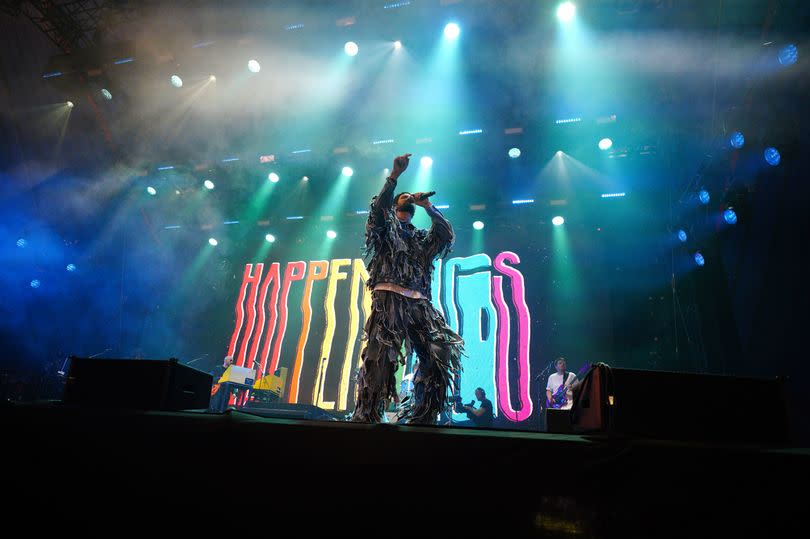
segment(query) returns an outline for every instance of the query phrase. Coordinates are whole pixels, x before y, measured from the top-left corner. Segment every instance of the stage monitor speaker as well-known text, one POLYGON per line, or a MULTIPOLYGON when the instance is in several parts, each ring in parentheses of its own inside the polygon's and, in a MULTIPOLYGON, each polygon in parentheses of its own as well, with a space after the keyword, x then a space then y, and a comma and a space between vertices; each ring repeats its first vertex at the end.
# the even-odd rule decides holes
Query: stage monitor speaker
POLYGON ((166 360, 144 359, 119 359, 71 357, 63 398, 65 404, 99 407, 159 410, 208 409, 212 383, 212 375, 179 363, 175 358, 166 360))
POLYGON ((571 410, 567 410, 548 408, 545 410, 546 420, 546 432, 550 433, 563 434, 572 433, 571 410))
POLYGON ((790 436, 784 387, 782 379, 760 379, 701 374, 649 371, 614 368, 599 363, 590 369, 575 392, 572 416, 573 432, 586 433, 602 433, 638 437, 666 439, 782 443, 789 441, 790 436))

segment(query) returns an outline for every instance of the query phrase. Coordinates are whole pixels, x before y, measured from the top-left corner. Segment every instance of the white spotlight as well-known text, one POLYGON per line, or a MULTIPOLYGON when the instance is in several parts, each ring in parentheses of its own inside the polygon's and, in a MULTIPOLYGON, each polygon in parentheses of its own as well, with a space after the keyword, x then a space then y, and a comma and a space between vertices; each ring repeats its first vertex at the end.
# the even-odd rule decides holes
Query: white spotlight
POLYGON ((599 141, 598 146, 600 150, 607 150, 611 148, 613 144, 612 140, 609 138, 604 138, 599 141))
POLYGON ((431 167, 433 163, 433 162, 432 158, 428 156, 425 156, 421 158, 420 162, 421 166, 426 167, 431 167))
POLYGON ((395 41, 394 44, 394 49, 398 50, 401 49, 402 45, 401 41, 395 41))
POLYGON ((280 179, 279 175, 275 172, 271 172, 268 176, 268 180, 273 183, 277 183, 280 179))
POLYGON ((67 100, 66 105, 68 108, 72 108, 74 107, 74 103, 72 101, 68 101, 67 100))
POLYGON ((248 63, 248 70, 254 73, 258 73, 260 71, 261 67, 259 63, 259 62, 254 59, 251 59, 248 63))
POLYGON ((571 20, 574 16, 576 11, 575 5, 571 2, 564 2, 558 7, 557 11, 557 15, 559 19, 563 22, 567 22, 571 20))
POLYGON ((171 83, 174 87, 179 88, 183 86, 183 82, 181 78, 177 75, 175 74, 176 75, 172 75, 170 79, 171 83))
POLYGON ((460 28, 458 24, 454 23, 450 23, 445 26, 444 31, 444 35, 446 39, 452 40, 456 39, 460 34, 460 28))
POLYGON ((356 56, 359 51, 359 47, 355 42, 349 41, 344 46, 344 50, 347 55, 351 57, 356 56))
POLYGON ((214 188, 214 183, 210 180, 205 180, 204 185, 205 188, 209 190, 215 189, 214 188))
POLYGON ((216 246, 218 245, 218 241, 215 238, 211 237, 213 238, 209 238, 208 243, 212 246, 216 246))
POLYGON ((351 177, 354 173, 353 169, 351 167, 345 166, 347 167, 343 167, 342 172, 343 175, 347 177, 351 177))

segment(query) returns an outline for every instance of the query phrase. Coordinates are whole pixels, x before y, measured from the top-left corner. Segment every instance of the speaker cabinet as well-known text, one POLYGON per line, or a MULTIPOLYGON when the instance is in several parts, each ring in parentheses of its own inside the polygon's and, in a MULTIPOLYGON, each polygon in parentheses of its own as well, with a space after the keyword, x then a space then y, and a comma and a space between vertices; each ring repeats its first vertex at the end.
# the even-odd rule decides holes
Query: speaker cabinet
POLYGON ((781 443, 789 441, 789 429, 783 383, 782 379, 760 379, 701 374, 649 371, 613 368, 600 363, 590 369, 575 392, 572 414, 573 431, 582 433, 595 432, 638 437, 669 439, 781 443))
POLYGON ((63 398, 65 404, 99 407, 161 410, 206 409, 209 404, 212 381, 212 375, 179 363, 175 358, 165 360, 143 359, 116 359, 71 357, 63 398))

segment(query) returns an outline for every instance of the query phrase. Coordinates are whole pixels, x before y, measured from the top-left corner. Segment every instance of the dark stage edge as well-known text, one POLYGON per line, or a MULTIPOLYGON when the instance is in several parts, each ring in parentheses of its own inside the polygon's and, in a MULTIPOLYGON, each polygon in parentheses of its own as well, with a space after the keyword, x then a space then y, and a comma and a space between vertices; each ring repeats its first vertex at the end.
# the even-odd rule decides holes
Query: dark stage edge
POLYGON ((154 518, 169 518, 174 525, 189 525, 245 517, 244 529, 266 529, 268 522, 288 522, 305 529, 407 531, 419 521, 436 522, 434 530, 498 530, 549 537, 656 537, 713 532, 742 537, 767 537, 804 519, 810 450, 787 447, 650 440, 455 428, 376 425, 263 418, 233 411, 220 415, 192 412, 150 412, 69 407, 58 402, 2 406, 5 508, 10 516, 51 514, 52 523, 99 523, 106 520, 140 526, 154 518))

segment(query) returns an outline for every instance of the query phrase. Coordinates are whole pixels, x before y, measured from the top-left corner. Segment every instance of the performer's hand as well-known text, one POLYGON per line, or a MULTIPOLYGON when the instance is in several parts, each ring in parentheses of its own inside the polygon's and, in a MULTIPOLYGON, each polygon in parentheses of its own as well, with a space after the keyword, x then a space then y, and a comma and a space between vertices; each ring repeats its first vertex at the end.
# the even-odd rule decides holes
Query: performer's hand
POLYGON ((408 153, 397 157, 394 160, 391 176, 396 179, 403 172, 408 168, 409 163, 409 159, 412 154, 408 153))
POLYGON ((432 204, 429 199, 430 198, 419 199, 419 196, 423 194, 422 192, 411 193, 413 204, 420 206, 424 208, 429 208, 432 204))

